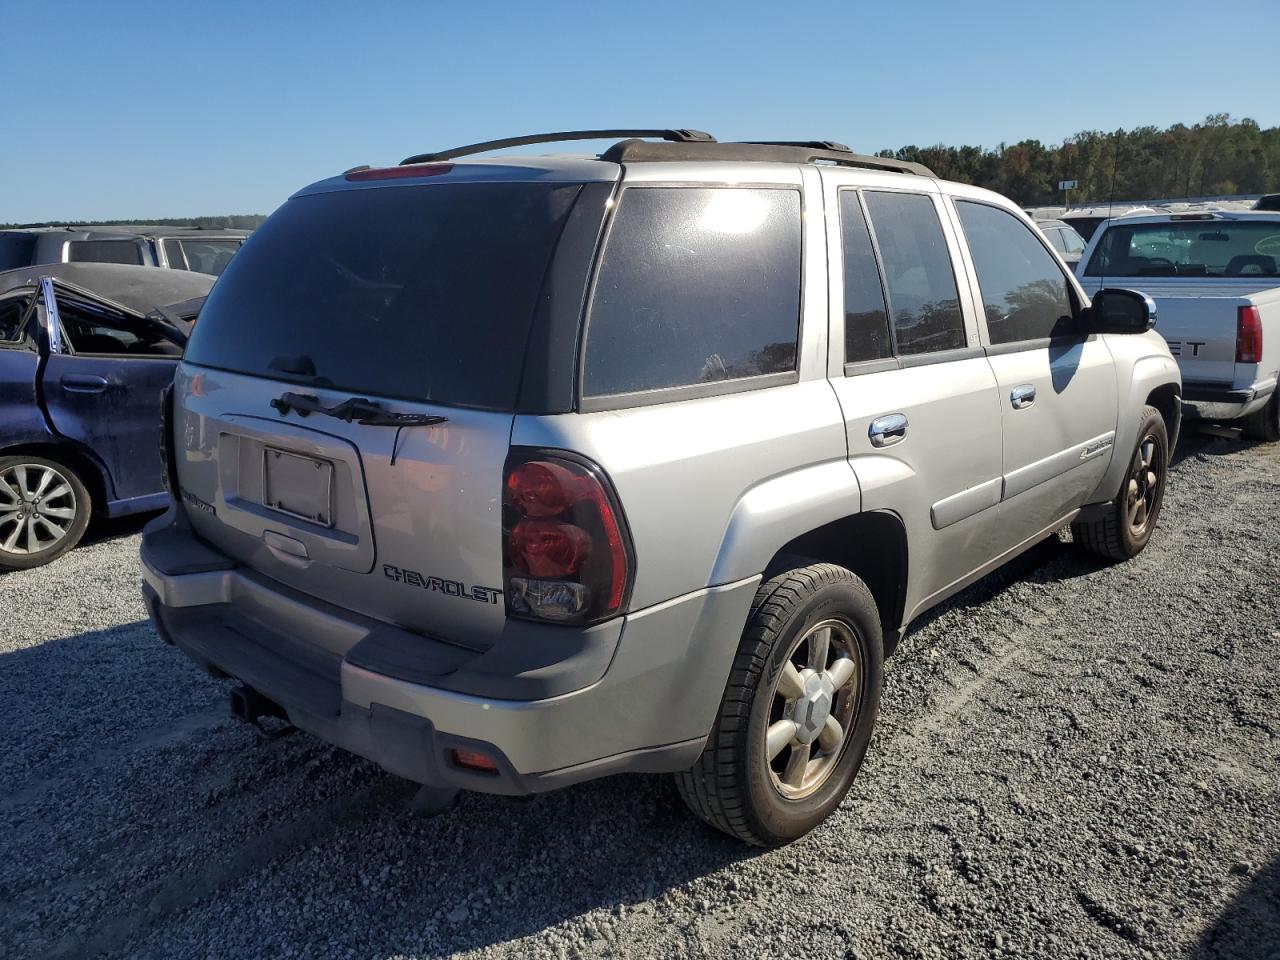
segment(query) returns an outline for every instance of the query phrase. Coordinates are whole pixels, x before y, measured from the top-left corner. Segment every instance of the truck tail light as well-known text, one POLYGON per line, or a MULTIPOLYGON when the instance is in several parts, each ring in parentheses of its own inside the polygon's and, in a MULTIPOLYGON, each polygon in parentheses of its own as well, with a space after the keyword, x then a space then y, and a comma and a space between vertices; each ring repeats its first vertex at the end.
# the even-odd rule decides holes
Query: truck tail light
POLYGON ((174 426, 174 386, 171 382, 160 393, 161 409, 160 453, 162 482, 166 491, 176 500, 179 496, 173 432, 174 426))
POLYGON ((503 517, 503 554, 506 607, 509 616, 571 624, 593 623, 614 616, 622 610, 630 583, 633 566, 631 547, 617 500, 602 473, 593 464, 559 453, 528 451, 509 454, 504 470, 503 517))
POLYGON ((1263 334, 1259 308, 1253 305, 1238 307, 1236 351, 1235 362, 1254 364, 1262 362, 1263 334))

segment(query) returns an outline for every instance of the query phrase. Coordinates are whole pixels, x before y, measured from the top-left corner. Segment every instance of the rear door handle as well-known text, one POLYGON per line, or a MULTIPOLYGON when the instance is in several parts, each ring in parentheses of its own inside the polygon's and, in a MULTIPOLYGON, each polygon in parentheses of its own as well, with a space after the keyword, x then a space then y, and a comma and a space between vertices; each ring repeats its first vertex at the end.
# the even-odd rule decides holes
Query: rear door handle
POLYGON ((880 447, 885 447, 893 445, 905 439, 908 425, 908 419, 904 414, 896 413, 877 418, 871 422, 869 429, 869 437, 873 446, 880 447))
POLYGON ((105 392, 109 385, 108 380, 98 375, 78 374, 65 374, 60 381, 61 385, 65 392, 87 394, 97 394, 105 392))
POLYGON ((1013 388, 1010 397, 1013 408, 1021 410, 1029 407, 1034 404, 1036 396, 1036 390, 1034 386, 1029 384, 1025 384, 1013 388))

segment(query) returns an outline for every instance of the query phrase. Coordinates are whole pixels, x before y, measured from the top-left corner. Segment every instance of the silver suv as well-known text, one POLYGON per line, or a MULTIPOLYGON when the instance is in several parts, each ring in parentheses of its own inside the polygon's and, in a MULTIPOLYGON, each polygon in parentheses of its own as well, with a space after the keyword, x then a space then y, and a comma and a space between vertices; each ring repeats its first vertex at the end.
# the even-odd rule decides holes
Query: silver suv
POLYGON ((915 617, 1068 523, 1083 547, 1115 561, 1136 555, 1152 537, 1180 417, 1180 378, 1142 294, 1104 290, 1092 302, 1022 212, 1000 195, 935 179, 927 169, 826 143, 726 144, 694 131, 592 131, 482 144, 334 177, 299 191, 252 236, 211 292, 167 402, 169 481, 176 504, 144 534, 145 594, 159 634, 217 675, 238 679, 232 709, 246 721, 274 715, 421 784, 426 805, 445 803, 461 789, 521 795, 620 772, 671 772, 696 815, 750 844, 782 845, 819 824, 839 804, 869 747, 885 657, 915 617), (484 149, 610 135, 629 136, 597 157, 455 159, 484 149))

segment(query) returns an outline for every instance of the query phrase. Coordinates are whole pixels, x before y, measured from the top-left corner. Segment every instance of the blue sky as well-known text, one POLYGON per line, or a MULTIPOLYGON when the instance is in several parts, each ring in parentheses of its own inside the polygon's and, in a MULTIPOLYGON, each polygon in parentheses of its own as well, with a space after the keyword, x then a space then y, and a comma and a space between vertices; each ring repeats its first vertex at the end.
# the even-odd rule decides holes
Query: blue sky
POLYGON ((1280 124, 1280 57, 1275 56, 1276 0, 1235 0, 1217 41, 1202 28, 1215 8, 1199 0, 1083 0, 1054 4, 1017 0, 959 2, 631 3, 381 2, 83 2, 0 0, 0 22, 7 23, 3 73, 10 122, 0 161, 0 222, 269 212, 301 185, 360 163, 392 163, 413 152, 533 131, 616 126, 686 126, 709 130, 720 138, 837 139, 865 152, 912 143, 994 144, 1032 137, 1052 143, 1080 130, 1196 122, 1212 111, 1253 118, 1265 127, 1280 124))

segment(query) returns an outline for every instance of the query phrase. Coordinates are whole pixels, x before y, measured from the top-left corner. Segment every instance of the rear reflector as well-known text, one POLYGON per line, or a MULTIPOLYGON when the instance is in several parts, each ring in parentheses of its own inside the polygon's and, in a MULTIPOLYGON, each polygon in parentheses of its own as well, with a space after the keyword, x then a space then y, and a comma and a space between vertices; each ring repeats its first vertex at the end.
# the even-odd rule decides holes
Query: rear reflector
POLYGON ((405 165, 387 168, 374 168, 358 169, 350 171, 345 174, 345 179, 349 181, 367 181, 436 176, 449 173, 453 167, 453 163, 427 163, 405 165))
POLYGON ((488 755, 481 752, 460 748, 450 750, 452 762, 457 766, 482 772, 496 774, 498 770, 496 761, 488 755))
POLYGON ((1263 331, 1258 307, 1253 305, 1239 306, 1238 313, 1236 351, 1235 363, 1261 363, 1263 344, 1263 331))

